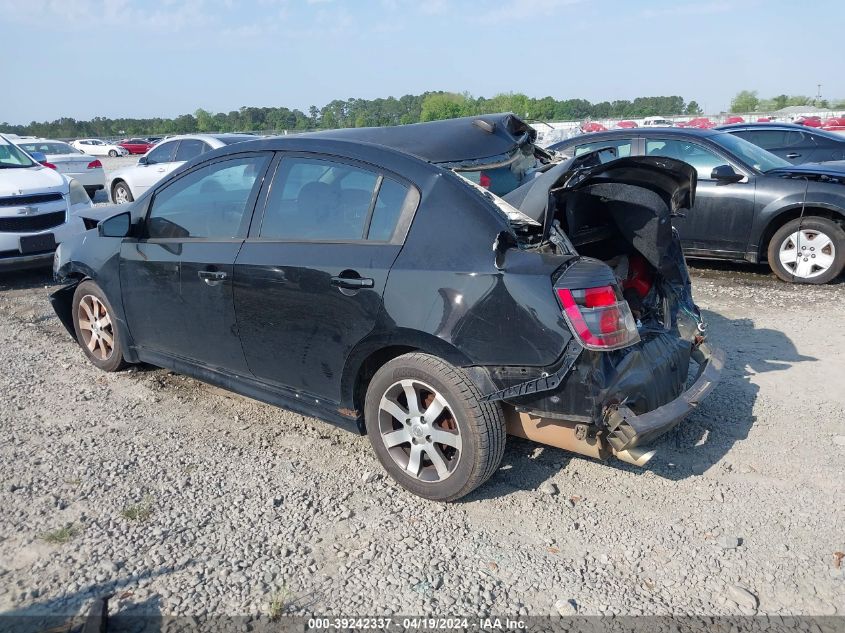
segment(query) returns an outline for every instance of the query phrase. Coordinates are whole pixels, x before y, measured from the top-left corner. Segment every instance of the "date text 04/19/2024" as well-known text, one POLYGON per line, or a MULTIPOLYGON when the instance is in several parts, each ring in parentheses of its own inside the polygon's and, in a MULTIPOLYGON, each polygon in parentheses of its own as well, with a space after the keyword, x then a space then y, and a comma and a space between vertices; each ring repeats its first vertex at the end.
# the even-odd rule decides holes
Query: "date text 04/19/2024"
POLYGON ((490 631, 523 630, 527 628, 525 622, 519 619, 504 617, 406 617, 402 618, 382 617, 338 617, 328 618, 314 617, 308 619, 306 630, 387 630, 408 631, 469 630, 490 631))

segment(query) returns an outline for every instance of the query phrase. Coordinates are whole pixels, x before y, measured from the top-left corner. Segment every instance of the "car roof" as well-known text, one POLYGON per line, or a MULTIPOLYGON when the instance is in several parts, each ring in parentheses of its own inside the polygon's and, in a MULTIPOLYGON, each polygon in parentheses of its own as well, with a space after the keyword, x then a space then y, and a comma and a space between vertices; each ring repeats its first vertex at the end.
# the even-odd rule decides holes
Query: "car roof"
POLYGON ((553 149, 591 141, 591 139, 600 140, 608 138, 626 138, 634 136, 643 137, 667 136, 701 138, 712 137, 727 133, 710 129, 663 127, 656 128, 638 127, 639 128, 616 129, 599 132, 583 134, 552 144, 549 148, 553 149))
POLYGON ((431 163, 446 164, 482 160, 512 153, 526 142, 535 142, 537 131, 510 112, 452 119, 388 127, 350 128, 302 134, 307 137, 355 141, 384 146, 415 156, 431 163))
POLYGON ((822 128, 815 128, 793 123, 747 123, 743 124, 735 124, 719 126, 713 129, 720 131, 729 132, 737 130, 782 130, 808 132, 822 136, 829 139, 841 142, 845 142, 845 138, 840 135, 822 128))

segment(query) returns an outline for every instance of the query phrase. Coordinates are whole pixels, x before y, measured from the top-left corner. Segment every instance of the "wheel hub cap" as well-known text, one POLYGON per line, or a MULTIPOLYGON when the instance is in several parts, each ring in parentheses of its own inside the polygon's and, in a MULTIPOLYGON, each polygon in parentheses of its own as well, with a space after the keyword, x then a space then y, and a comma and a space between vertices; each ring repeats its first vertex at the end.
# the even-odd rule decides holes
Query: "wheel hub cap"
POLYGON ((780 246, 778 255, 781 263, 786 270, 797 278, 810 279, 823 274, 833 265, 836 255, 834 243, 829 236, 815 229, 802 229, 787 236, 783 241, 780 246))

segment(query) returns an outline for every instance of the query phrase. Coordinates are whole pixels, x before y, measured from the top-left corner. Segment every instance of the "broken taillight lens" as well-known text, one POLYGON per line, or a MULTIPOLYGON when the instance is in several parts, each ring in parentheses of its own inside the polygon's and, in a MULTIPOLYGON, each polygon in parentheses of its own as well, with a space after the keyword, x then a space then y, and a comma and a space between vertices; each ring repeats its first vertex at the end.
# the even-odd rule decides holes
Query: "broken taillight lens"
POLYGON ((579 289, 555 288, 557 295, 563 309, 564 317, 574 333, 586 348, 597 350, 612 350, 628 346, 640 340, 636 324, 629 306, 615 286, 607 286, 579 289))

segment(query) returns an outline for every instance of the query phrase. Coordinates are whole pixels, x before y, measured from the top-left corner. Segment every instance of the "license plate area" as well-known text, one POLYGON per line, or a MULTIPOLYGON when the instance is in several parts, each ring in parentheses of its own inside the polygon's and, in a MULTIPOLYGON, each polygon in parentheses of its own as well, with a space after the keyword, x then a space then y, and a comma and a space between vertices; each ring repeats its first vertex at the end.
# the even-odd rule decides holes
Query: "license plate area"
POLYGON ((57 247, 56 241, 53 233, 46 233, 44 234, 29 236, 22 236, 20 239, 20 250, 23 255, 50 251, 54 251, 57 247))

